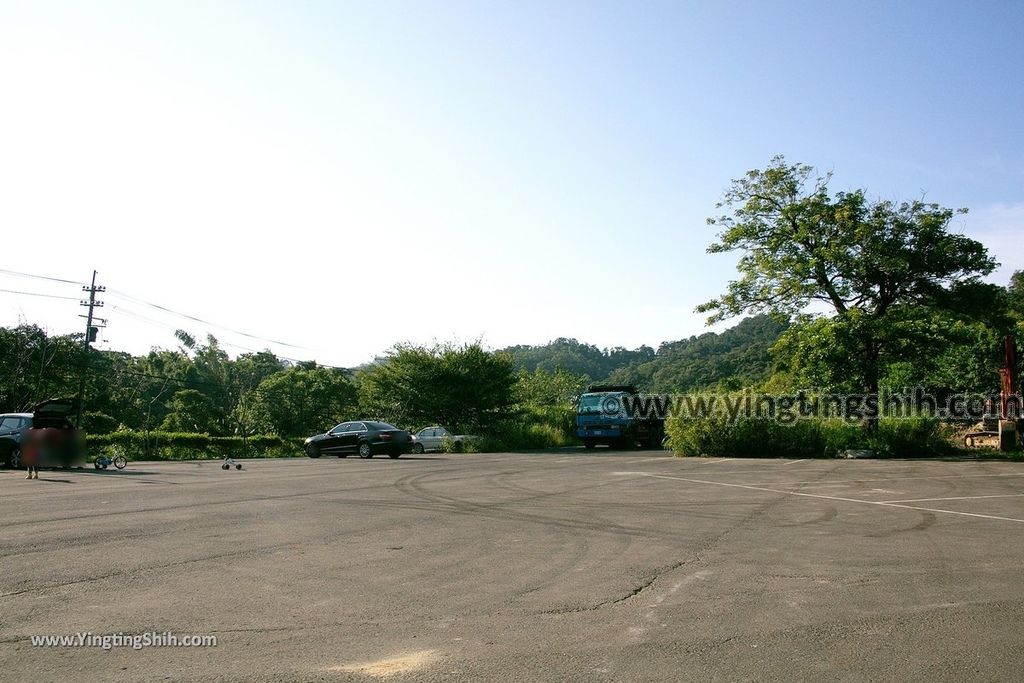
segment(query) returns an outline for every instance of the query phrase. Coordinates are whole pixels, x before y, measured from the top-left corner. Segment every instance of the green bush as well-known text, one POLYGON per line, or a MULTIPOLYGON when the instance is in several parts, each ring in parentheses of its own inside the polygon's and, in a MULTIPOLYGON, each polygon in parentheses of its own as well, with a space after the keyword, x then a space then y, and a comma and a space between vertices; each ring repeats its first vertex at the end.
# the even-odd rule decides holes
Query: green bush
POLYGON ((145 460, 204 460, 208 459, 262 457, 290 457, 303 455, 301 439, 285 439, 275 435, 259 435, 246 438, 235 436, 210 436, 206 434, 170 432, 147 432, 123 430, 107 434, 88 434, 86 440, 90 456, 120 452, 130 459, 145 460))
POLYGON ((117 419, 109 415, 99 412, 90 412, 88 411, 83 414, 83 421, 82 425, 86 432, 92 434, 107 434, 116 430, 118 426, 117 419))
POLYGON ((668 422, 669 447, 678 454, 687 456, 820 458, 837 456, 846 449, 870 450, 880 457, 927 457, 955 454, 961 452, 950 438, 953 428, 934 419, 923 418, 905 419, 882 419, 875 434, 865 434, 860 424, 837 419, 804 419, 787 426, 770 419, 750 419, 731 422, 722 417, 707 419, 673 419, 668 422))
POLYGON ((482 452, 496 452, 520 450, 533 450, 578 445, 579 442, 575 434, 575 411, 572 406, 531 406, 523 409, 516 418, 507 420, 500 424, 480 441, 472 447, 482 452))

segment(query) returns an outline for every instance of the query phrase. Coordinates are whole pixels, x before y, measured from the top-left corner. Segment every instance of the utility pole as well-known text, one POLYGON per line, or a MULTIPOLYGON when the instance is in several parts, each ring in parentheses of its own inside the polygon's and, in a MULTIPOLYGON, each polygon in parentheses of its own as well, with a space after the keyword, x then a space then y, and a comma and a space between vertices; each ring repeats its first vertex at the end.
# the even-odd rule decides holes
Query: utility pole
POLYGON ((98 329, 93 326, 95 308, 104 306, 104 302, 96 300, 96 293, 105 291, 105 286, 96 286, 97 271, 93 270, 91 286, 83 286, 82 290, 89 293, 89 299, 80 301, 80 305, 88 307, 87 323, 83 346, 83 362, 80 377, 76 426, 81 427, 85 387, 89 366, 89 358, 90 344, 96 340, 98 329))

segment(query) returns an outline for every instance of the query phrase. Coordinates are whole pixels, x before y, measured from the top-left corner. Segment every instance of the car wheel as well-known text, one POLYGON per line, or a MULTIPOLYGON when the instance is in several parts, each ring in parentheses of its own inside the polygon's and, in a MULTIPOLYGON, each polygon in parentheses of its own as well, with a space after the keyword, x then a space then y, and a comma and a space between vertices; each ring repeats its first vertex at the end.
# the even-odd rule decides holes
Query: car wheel
POLYGON ((454 441, 452 448, 453 452, 457 453, 461 453, 464 449, 464 444, 460 441, 454 441))
POLYGON ((315 444, 310 443, 306 447, 306 451, 307 455, 311 458, 320 458, 320 451, 319 447, 315 444))
POLYGON ((413 446, 413 452, 416 454, 423 454, 424 452, 424 446, 420 443, 418 443, 413 446))
POLYGON ((19 469, 21 462, 21 456, 20 449, 16 448, 9 453, 7 465, 13 469, 19 469))
POLYGON ((368 459, 374 457, 369 443, 364 442, 359 444, 358 451, 359 457, 364 459, 368 459))

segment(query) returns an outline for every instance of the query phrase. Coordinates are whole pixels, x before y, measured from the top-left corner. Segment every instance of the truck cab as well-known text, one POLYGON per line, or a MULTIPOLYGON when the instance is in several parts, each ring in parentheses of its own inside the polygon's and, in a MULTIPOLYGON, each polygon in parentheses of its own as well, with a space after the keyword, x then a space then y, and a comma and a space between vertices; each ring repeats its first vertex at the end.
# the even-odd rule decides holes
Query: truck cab
POLYGON ((656 416, 632 416, 627 409, 631 399, 640 395, 638 389, 631 385, 592 385, 578 398, 576 423, 577 435, 588 450, 600 445, 621 448, 632 448, 639 444, 645 447, 654 447, 662 442, 664 421, 656 416))

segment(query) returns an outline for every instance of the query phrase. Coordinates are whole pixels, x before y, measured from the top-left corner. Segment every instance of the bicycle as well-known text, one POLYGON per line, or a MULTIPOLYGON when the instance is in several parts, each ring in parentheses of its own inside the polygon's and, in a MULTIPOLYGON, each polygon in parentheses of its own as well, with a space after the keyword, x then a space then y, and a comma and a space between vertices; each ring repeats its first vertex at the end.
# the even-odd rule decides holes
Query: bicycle
POLYGON ((93 463, 96 470, 106 470, 111 464, 119 470, 124 469, 127 464, 127 459, 119 452, 110 457, 103 455, 98 456, 93 463))

